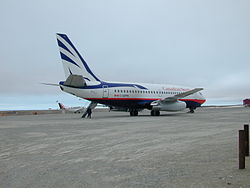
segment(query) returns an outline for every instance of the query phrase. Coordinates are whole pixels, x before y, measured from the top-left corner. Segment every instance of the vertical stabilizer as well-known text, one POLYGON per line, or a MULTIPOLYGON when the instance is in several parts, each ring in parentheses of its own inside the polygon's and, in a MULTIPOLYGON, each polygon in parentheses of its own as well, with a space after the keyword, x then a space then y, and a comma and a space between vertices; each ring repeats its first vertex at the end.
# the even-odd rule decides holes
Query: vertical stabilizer
POLYGON ((62 61, 65 73, 66 78, 73 74, 75 75, 79 75, 83 76, 84 79, 88 81, 100 81, 100 79, 96 77, 90 69, 85 61, 69 39, 66 34, 62 34, 56 33, 60 54, 62 61))
POLYGON ((60 109, 65 109, 65 107, 62 103, 58 103, 60 109))

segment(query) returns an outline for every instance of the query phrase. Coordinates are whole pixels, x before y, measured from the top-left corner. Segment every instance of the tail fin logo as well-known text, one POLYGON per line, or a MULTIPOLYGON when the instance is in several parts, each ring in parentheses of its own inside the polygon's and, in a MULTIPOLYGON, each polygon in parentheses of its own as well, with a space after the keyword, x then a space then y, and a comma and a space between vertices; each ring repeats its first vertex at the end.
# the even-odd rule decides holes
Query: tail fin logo
POLYGON ((61 109, 65 109, 65 107, 62 103, 58 103, 58 104, 60 108, 61 109))
POLYGON ((90 69, 85 61, 74 46, 67 36, 68 35, 57 33, 57 42, 59 47, 60 53, 61 58, 63 63, 66 77, 67 77, 71 74, 81 75, 86 78, 87 78, 88 81, 99 81, 101 80, 97 78, 90 69))

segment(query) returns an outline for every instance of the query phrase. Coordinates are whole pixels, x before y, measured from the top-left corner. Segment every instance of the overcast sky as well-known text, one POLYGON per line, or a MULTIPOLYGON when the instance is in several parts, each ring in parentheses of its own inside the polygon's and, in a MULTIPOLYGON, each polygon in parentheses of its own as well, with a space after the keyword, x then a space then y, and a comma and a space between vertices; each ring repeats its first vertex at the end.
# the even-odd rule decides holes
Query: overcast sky
POLYGON ((86 60, 93 72, 103 80, 177 84, 192 87, 203 87, 208 103, 241 103, 242 99, 250 97, 250 89, 249 85, 250 77, 250 0, 138 0, 73 0, 69 1, 61 0, 9 0, 1 2, 0 11, 1 34, 0 39, 0 60, 1 64, 0 75, 1 82, 0 93, 0 109, 15 108, 20 104, 24 108, 31 104, 38 108, 42 106, 46 108, 53 107, 56 100, 66 101, 69 105, 82 102, 75 97, 64 94, 58 88, 41 85, 41 82, 57 83, 65 79, 57 45, 55 33, 59 32, 66 33, 86 60))

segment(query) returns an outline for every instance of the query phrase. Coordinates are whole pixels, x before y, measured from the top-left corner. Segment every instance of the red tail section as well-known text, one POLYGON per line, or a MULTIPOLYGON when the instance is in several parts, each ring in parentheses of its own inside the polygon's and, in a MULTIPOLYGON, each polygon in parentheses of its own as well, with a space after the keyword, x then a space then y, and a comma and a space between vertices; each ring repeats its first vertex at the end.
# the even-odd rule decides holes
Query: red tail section
POLYGON ((65 109, 65 107, 62 103, 58 103, 58 104, 60 108, 61 109, 65 109))

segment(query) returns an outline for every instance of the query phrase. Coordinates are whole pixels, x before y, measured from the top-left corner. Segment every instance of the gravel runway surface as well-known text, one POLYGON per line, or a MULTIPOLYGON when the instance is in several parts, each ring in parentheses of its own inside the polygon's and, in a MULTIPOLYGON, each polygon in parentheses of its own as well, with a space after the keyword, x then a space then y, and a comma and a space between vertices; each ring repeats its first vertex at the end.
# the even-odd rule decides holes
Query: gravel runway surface
POLYGON ((130 117, 126 112, 93 112, 93 119, 81 119, 79 114, 58 114, 11 116, 0 117, 0 188, 52 187, 121 188, 133 187, 138 188, 180 188, 185 187, 189 188, 228 187, 240 187, 245 188, 250 187, 250 158, 246 157, 246 169, 238 170, 238 130, 243 128, 244 123, 250 123, 250 108, 237 107, 239 108, 199 108, 194 115, 185 112, 171 113, 164 113, 158 117, 151 117, 149 111, 140 112, 138 117, 130 117))

